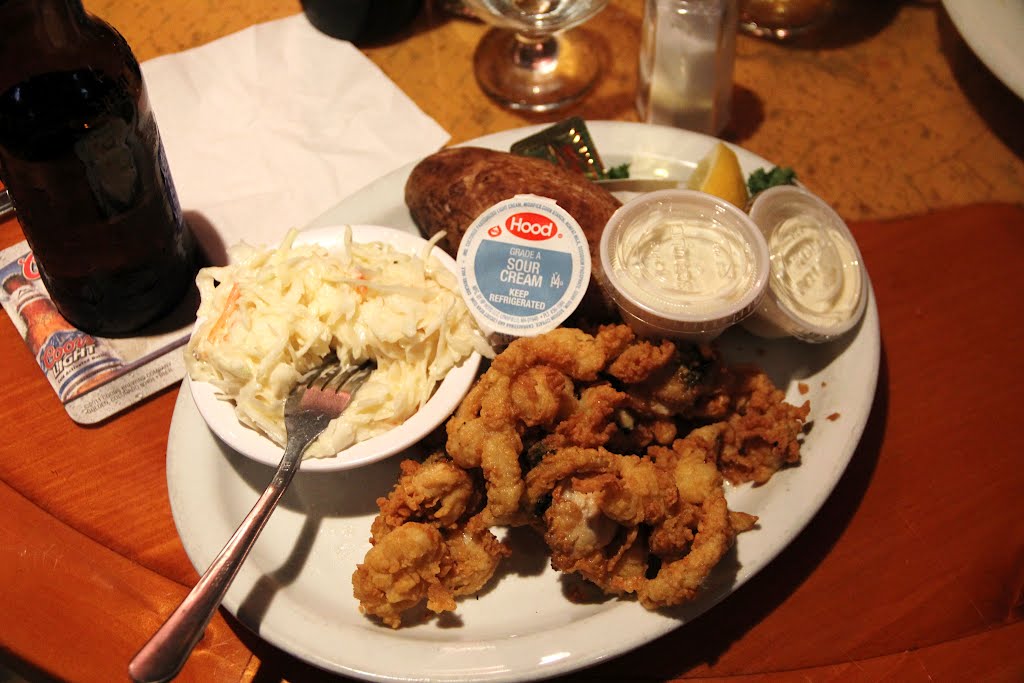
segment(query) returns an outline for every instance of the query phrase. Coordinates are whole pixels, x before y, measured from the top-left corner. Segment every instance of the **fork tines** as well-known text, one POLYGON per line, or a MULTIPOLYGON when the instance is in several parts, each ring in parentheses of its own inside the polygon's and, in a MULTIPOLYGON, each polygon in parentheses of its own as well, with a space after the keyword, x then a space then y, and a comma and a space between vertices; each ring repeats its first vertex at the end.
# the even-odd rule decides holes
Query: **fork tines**
POLYGON ((373 361, 359 365, 343 366, 337 362, 327 364, 314 374, 306 384, 306 389, 302 396, 299 407, 304 410, 318 410, 340 415, 348 405, 354 393, 377 367, 373 361))

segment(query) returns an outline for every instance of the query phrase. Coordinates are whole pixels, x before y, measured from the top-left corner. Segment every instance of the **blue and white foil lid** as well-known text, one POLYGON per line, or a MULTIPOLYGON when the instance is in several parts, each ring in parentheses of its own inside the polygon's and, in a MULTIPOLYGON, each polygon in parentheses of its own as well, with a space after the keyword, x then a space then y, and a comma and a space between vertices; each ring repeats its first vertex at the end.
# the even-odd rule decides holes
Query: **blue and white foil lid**
POLYGON ((518 195, 488 208, 469 227, 460 244, 457 259, 460 288, 468 306, 484 333, 496 344, 505 343, 515 338, 534 336, 555 329, 577 309, 590 283, 591 265, 589 244, 580 226, 572 216, 551 199, 534 195, 518 195))

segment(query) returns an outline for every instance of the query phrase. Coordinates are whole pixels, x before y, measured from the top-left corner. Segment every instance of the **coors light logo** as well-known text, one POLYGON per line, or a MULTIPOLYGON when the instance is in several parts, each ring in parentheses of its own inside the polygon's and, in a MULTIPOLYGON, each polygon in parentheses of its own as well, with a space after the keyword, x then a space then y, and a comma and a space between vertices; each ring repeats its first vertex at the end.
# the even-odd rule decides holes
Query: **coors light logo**
POLYGON ((18 259, 18 263, 22 266, 22 275, 28 280, 38 280, 40 277, 37 264, 34 258, 34 253, 30 251, 27 255, 18 259))
POLYGON ((556 235, 557 229, 554 222, 549 218, 541 214, 522 212, 513 215, 506 220, 506 227, 510 233, 526 240, 539 241, 548 239, 556 235))

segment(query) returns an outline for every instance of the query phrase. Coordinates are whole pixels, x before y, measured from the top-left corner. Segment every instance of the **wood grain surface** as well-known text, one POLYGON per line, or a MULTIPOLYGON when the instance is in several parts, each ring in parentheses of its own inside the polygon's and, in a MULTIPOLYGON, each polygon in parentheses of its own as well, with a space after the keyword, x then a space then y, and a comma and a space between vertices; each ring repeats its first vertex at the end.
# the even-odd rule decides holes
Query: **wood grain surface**
MULTIPOLYGON (((1018 428, 1024 323, 1021 319, 1024 268, 1024 104, 974 57, 937 2, 848 2, 836 24, 798 44, 779 45, 741 36, 737 49, 735 117, 725 137, 769 159, 796 167, 807 185, 831 202, 851 224, 873 280, 881 321, 883 354, 877 394, 863 440, 836 490, 804 532, 754 579, 701 618, 631 653, 569 677, 573 680, 915 681, 1024 680, 1024 503, 1024 441, 1018 428)), ((67 417, 13 326, 0 320, 3 443, 0 447, 0 660, 31 680, 125 681, 127 661, 197 579, 171 520, 164 465, 176 386, 99 425, 82 428, 67 417)), ((486 27, 427 5, 409 32, 386 44, 362 46, 366 54, 457 141, 540 120, 505 111, 488 101, 472 79, 472 51, 486 27)), ((85 6, 122 30, 141 60, 198 45, 259 22, 297 13, 298 2, 90 0, 85 6)), ((274 648, 221 611, 183 672, 180 681, 340 681, 274 648)), ((641 2, 619 0, 586 26, 606 48, 606 77, 587 100, 568 112, 590 119, 636 120, 633 102, 641 2)), ((0 248, 22 239, 16 220, 0 223, 0 248)))

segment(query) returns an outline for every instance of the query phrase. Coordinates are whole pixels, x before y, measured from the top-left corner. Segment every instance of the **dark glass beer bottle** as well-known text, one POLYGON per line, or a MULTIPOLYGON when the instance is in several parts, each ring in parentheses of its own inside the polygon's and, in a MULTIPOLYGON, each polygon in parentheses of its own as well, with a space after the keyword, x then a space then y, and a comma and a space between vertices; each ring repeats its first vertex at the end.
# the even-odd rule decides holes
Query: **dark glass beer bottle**
POLYGON ((199 262, 194 239, 183 219, 139 66, 124 38, 111 27, 86 13, 80 0, 0 0, 0 158, 0 177, 8 189, 45 286, 61 314, 76 327, 95 334, 113 336, 135 331, 173 308, 191 288, 199 262))

